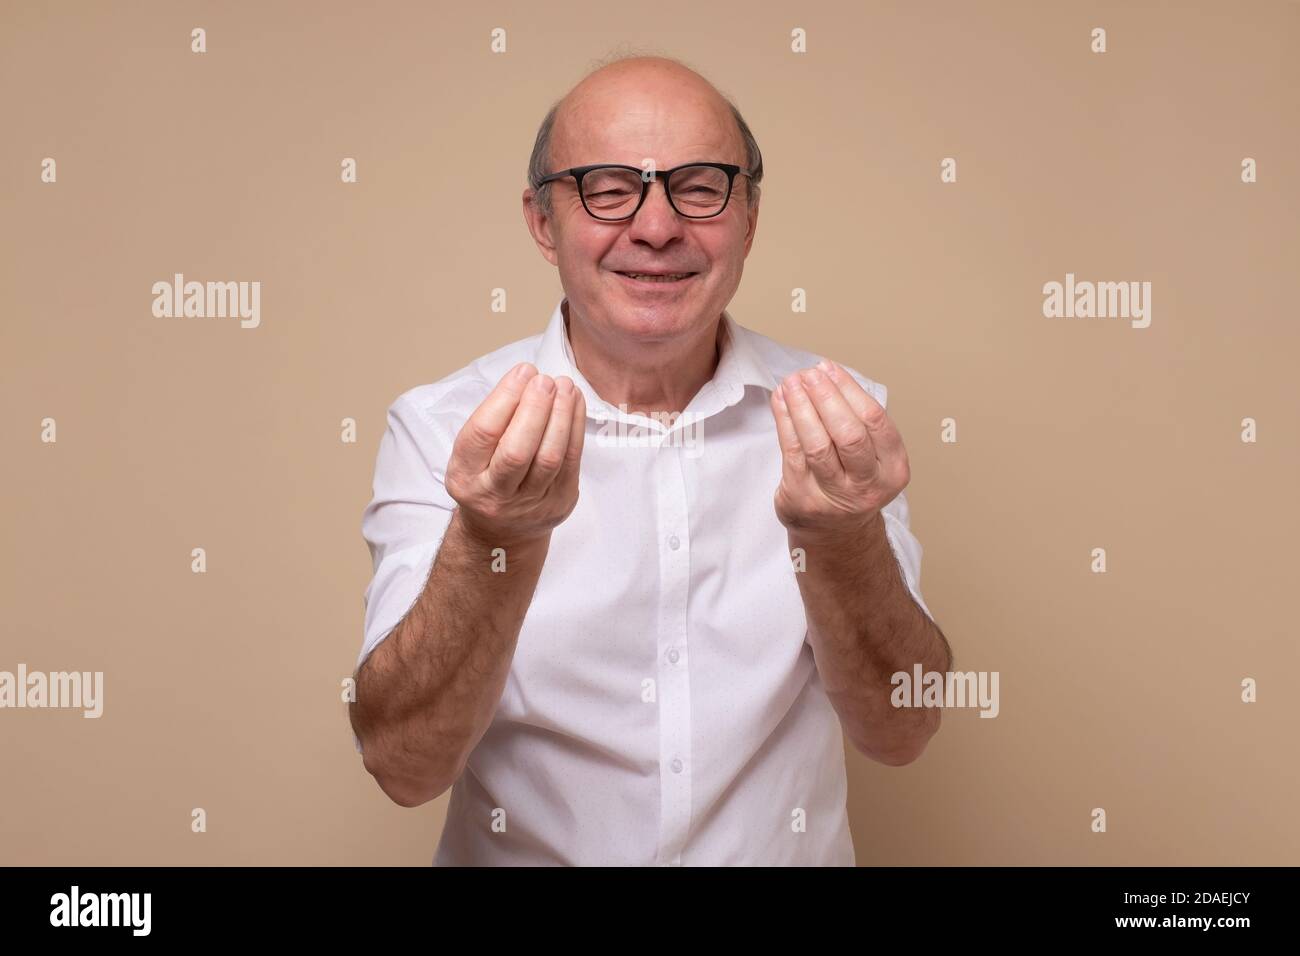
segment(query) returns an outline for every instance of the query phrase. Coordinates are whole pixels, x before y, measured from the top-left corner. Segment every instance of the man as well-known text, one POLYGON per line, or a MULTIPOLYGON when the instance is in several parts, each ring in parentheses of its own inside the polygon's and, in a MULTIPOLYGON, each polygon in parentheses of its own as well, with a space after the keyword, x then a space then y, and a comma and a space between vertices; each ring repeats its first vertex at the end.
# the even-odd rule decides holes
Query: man
POLYGON ((541 255, 557 267, 565 294, 544 333, 506 346, 435 383, 411 389, 391 406, 362 528, 374 558, 352 721, 365 766, 392 801, 414 808, 453 788, 436 864, 854 864, 845 803, 844 734, 862 753, 891 766, 915 760, 939 726, 938 711, 891 706, 892 673, 951 669, 949 649, 918 591, 921 550, 908 525, 908 460, 898 432, 884 411, 885 386, 743 328, 725 310, 739 283, 758 220, 761 155, 741 115, 703 78, 672 60, 632 56, 596 70, 559 102, 539 132, 522 208, 541 255))

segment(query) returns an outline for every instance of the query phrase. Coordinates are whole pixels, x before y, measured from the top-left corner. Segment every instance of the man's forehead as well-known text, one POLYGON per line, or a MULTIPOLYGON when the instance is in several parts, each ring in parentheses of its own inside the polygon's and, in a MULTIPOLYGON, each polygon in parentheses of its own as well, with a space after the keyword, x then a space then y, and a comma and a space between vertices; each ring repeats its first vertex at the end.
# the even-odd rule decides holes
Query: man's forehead
POLYGON ((572 109, 556 118, 555 152, 569 155, 574 163, 591 162, 623 162, 638 166, 646 159, 653 159, 660 169, 677 162, 727 160, 738 144, 735 125, 725 107, 721 110, 703 98, 695 97, 674 102, 587 100, 572 104, 572 109))

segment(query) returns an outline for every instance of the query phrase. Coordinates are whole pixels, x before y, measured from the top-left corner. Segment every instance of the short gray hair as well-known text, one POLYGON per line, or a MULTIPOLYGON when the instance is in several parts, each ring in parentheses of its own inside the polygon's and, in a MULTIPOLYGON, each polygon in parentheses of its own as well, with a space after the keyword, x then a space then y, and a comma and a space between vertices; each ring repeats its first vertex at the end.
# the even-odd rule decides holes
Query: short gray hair
MULTIPOLYGON (((550 183, 542 184, 540 180, 553 171, 550 167, 550 148, 554 124, 562 100, 552 105, 538 129, 528 167, 528 183, 536 192, 535 202, 544 214, 548 216, 552 214, 550 183)), ((726 100, 743 142, 746 156, 745 166, 753 174, 748 177, 747 203, 750 208, 759 200, 763 166, 762 155, 755 137, 738 108, 725 94, 720 94, 726 100)), ((638 54, 629 54, 601 62, 602 66, 623 59, 637 58, 638 54)), ((661 57, 684 66, 681 62, 668 57, 661 57)))

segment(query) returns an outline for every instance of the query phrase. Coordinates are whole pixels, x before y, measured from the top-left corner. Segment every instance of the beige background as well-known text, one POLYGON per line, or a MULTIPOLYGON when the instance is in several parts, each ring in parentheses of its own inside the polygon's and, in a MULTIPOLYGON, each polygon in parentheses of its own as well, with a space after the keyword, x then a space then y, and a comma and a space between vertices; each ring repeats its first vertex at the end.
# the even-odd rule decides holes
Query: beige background
POLYGON ((106 714, 96 722, 69 711, 0 710, 0 862, 16 864, 428 864, 447 798, 413 811, 391 805, 360 767, 339 692, 361 646, 362 596, 371 568, 360 530, 386 407, 398 393, 543 327, 560 294, 557 276, 530 244, 518 205, 529 148, 544 110, 598 58, 625 43, 684 58, 737 100, 763 147, 767 169, 759 234, 732 311, 742 325, 852 365, 886 385, 912 461, 913 528, 925 548, 922 589, 965 668, 1001 672, 1001 716, 953 710, 920 762, 884 768, 849 752, 851 823, 861 864, 1300 864, 1297 659, 1291 612, 1297 534, 1296 265, 1300 260, 1300 10, 1295 3, 477 3, 6 3, 0 9, 0 305, 3 309, 4 508, 0 669, 104 670, 106 714), (1153 282, 1153 324, 1043 318, 1041 286, 1070 272, 1089 280, 1153 282), (262 323, 152 317, 150 286, 177 271, 190 279, 262 281, 262 323), (1109 53, 1089 52, 1092 27, 1107 28, 1109 53), (1107 548, 1109 573, 1090 573, 1091 548, 1107 548), (340 183, 340 160, 357 158, 360 182, 340 183), (489 53, 489 31, 507 28, 508 53, 489 53), (508 289, 509 313, 489 312, 492 288, 508 289), (944 156, 958 158, 958 183, 939 183, 944 156), (792 288, 808 289, 809 313, 791 314, 792 288), (190 53, 190 29, 207 29, 208 53, 190 53), (1239 701, 1243 677, 1259 681, 1259 703, 1239 701), (1244 156, 1258 160, 1259 183, 1239 181, 1244 156), (808 53, 789 52, 792 28, 808 30, 808 53), (1108 810, 1108 833, 1090 832, 1091 808, 1108 810), (38 440, 44 417, 58 420, 58 444, 38 440), (1245 416, 1259 421, 1259 443, 1240 442, 1245 416), (940 442, 942 418, 958 420, 958 443, 940 442), (208 573, 190 573, 193 547, 207 549, 208 573), (342 418, 358 420, 358 442, 339 441, 342 418), (207 810, 208 833, 191 833, 191 808, 207 810), (45 156, 57 159, 57 184, 39 181, 45 156))

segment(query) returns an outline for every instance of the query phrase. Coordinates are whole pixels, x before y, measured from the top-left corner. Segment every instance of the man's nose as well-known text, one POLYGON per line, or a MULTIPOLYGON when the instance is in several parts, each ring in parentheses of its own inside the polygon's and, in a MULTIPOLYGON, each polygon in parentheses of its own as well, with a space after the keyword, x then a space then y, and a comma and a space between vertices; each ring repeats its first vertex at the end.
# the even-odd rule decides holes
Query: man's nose
POLYGON ((629 238, 643 241, 658 246, 682 235, 684 230, 684 220, 676 213, 668 199, 664 180, 658 176, 649 185, 649 190, 643 203, 630 222, 629 238))

